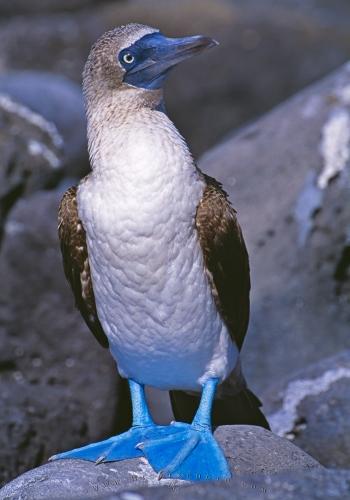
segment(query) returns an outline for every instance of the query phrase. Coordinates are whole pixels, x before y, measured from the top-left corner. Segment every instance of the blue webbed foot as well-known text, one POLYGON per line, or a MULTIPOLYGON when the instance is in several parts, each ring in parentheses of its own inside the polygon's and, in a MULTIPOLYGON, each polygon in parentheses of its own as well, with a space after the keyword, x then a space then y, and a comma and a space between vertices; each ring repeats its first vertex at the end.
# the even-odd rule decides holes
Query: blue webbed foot
POLYGON ((229 479, 231 475, 229 467, 225 457, 220 447, 216 441, 211 431, 210 426, 206 426, 195 424, 176 423, 168 427, 169 431, 166 437, 155 439, 148 439, 138 446, 142 451, 155 471, 159 473, 159 478, 171 478, 195 481, 229 479), (178 429, 176 433, 170 432, 171 428, 178 429))
MULTIPOLYGON (((136 447, 140 442, 150 439, 158 439, 169 434, 166 426, 162 426, 151 424, 143 426, 133 426, 127 431, 119 435, 114 436, 106 440, 91 444, 52 456, 49 460, 66 459, 79 459, 91 461, 98 463, 105 462, 116 461, 139 457, 143 455, 142 451, 136 447)), ((177 432, 175 428, 173 432, 177 432)))

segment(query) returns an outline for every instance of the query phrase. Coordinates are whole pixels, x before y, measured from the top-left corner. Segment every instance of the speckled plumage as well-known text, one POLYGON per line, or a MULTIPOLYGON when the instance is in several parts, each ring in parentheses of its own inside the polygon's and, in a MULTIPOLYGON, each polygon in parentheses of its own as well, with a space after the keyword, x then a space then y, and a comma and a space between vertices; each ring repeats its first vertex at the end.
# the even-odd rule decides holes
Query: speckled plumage
POLYGON ((71 187, 64 195, 60 204, 58 218, 58 232, 61 245, 65 275, 71 286, 75 297, 76 305, 90 329, 96 338, 103 347, 108 347, 108 340, 99 321, 96 309, 95 299, 92 285, 86 240, 86 234, 78 214, 76 195, 77 187, 71 187))
MULTIPOLYGON (((119 130, 113 131, 113 146, 105 159, 101 160, 87 180, 80 185, 78 192, 79 214, 87 233, 87 240, 98 315, 109 341, 111 351, 123 376, 163 389, 181 388, 199 389, 201 384, 210 377, 226 378, 237 361, 237 349, 231 341, 226 327, 217 311, 204 268, 203 258, 195 226, 195 215, 205 187, 202 177, 194 166, 186 145, 166 115, 154 110, 142 110, 124 121, 119 130)), ((100 141, 110 141, 110 130, 100 141)))
MULTIPOLYGON (((219 184, 202 174, 196 167, 184 141, 168 117, 157 109, 162 101, 162 91, 152 91, 125 85, 121 79, 123 72, 112 59, 106 47, 121 50, 114 32, 110 32, 93 48, 84 73, 84 91, 87 103, 89 151, 93 171, 78 186, 75 228, 81 224, 86 233, 88 258, 93 290, 83 297, 88 268, 75 261, 77 250, 70 249, 70 245, 81 246, 81 242, 65 236, 74 233, 74 220, 64 215, 67 197, 61 205, 60 234, 66 269, 77 267, 79 272, 65 272, 74 289, 78 306, 80 300, 89 302, 89 313, 95 308, 95 316, 108 340, 110 348, 122 375, 143 383, 164 389, 198 389, 209 377, 227 378, 238 362, 238 349, 241 345, 246 331, 249 312, 249 270, 247 253, 235 214, 219 184), (75 282, 77 275, 83 280, 79 288, 75 282)), ((134 26, 134 38, 137 30, 152 32, 151 28, 134 26)))

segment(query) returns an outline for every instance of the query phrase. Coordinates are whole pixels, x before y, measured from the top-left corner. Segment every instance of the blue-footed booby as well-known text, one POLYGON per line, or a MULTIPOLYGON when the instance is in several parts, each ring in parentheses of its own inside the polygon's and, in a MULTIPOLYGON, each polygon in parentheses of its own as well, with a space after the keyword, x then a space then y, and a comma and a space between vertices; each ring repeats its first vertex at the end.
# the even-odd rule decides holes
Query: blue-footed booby
POLYGON ((92 171, 79 184, 66 192, 59 208, 59 231, 65 274, 73 290, 77 306, 90 329, 102 345, 109 348, 121 376, 129 381, 132 407, 132 424, 129 430, 106 440, 56 455, 52 459, 77 458, 98 462, 122 460, 144 455, 160 477, 193 480, 229 478, 231 474, 224 454, 212 434, 212 425, 240 423, 268 426, 258 399, 247 387, 240 368, 239 353, 248 326, 250 281, 248 255, 236 214, 220 184, 197 168, 186 143, 166 113, 163 104, 163 84, 170 69, 182 61, 218 43, 204 35, 170 39, 156 29, 138 24, 129 24, 105 33, 93 46, 84 69, 83 84, 88 124, 88 146, 92 171), (176 421, 168 425, 155 425, 147 405, 144 385, 170 391, 176 421))

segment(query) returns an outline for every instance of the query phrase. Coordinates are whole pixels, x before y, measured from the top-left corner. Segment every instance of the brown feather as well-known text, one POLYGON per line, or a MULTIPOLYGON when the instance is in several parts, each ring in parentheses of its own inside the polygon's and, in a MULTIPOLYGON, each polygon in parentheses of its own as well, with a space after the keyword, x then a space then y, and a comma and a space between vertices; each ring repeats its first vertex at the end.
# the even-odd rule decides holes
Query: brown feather
POLYGON ((203 253, 206 270, 216 305, 230 333, 232 339, 240 349, 243 343, 249 320, 249 304, 250 282, 249 259, 241 229, 237 220, 236 213, 229 201, 227 194, 222 188, 221 184, 213 178, 203 174, 206 185, 202 198, 198 206, 196 216, 196 226, 203 253))
POLYGON ((60 204, 58 216, 58 231, 60 242, 65 275, 72 289, 75 299, 76 306, 82 315, 87 325, 98 341, 104 347, 108 347, 108 340, 98 319, 91 277, 86 239, 86 234, 78 214, 77 199, 76 200, 77 187, 74 186, 67 190, 62 199, 60 204))
MULTIPOLYGON (((241 229, 237 220, 236 214, 219 182, 212 178, 203 174, 203 178, 206 184, 203 196, 198 206, 195 221, 203 253, 206 270, 214 299, 222 318, 227 326, 232 339, 240 349, 243 343, 249 320, 249 304, 250 282, 249 260, 241 229)), ((257 425, 269 429, 269 425, 260 408, 262 402, 247 388, 239 363, 230 375, 219 387, 212 407, 212 426, 242 424, 257 425)), ((201 396, 183 391, 170 391, 171 403, 176 420, 192 422, 201 396)))

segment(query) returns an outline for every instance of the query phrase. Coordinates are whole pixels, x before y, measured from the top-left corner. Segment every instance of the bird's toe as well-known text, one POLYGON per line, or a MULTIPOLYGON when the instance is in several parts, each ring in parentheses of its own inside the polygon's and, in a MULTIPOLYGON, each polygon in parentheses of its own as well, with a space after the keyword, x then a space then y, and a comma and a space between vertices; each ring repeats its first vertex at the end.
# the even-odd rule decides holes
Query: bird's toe
POLYGON ((208 480, 229 479, 231 475, 226 459, 221 449, 212 434, 210 429, 201 429, 182 423, 183 429, 175 434, 171 434, 161 439, 148 440, 143 443, 142 450, 144 454, 153 468, 158 474, 158 479, 167 478, 172 478, 193 481, 208 480))

